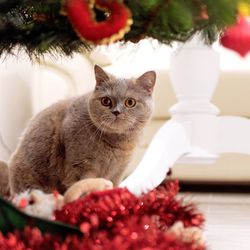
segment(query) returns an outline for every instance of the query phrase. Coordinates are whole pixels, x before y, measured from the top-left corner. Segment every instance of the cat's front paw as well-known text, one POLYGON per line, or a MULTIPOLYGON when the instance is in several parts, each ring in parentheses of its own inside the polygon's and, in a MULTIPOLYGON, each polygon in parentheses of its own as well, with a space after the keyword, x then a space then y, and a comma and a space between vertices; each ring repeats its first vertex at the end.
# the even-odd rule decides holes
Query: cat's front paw
POLYGON ((64 199, 65 203, 71 202, 81 197, 82 196, 94 191, 100 191, 113 188, 113 183, 110 181, 106 179, 102 178, 89 178, 87 179, 81 180, 75 183, 66 191, 64 195, 64 199))

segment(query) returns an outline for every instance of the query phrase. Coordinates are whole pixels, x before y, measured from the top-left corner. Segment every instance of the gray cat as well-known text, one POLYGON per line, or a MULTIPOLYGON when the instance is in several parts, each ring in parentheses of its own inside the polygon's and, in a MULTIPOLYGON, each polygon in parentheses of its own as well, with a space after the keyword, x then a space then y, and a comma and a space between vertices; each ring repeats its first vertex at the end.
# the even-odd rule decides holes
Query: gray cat
POLYGON ((78 192, 83 193, 93 190, 99 190, 118 185, 122 179, 124 171, 129 162, 143 128, 151 116, 153 104, 152 93, 155 84, 156 76, 154 70, 145 73, 137 79, 118 79, 107 73, 100 66, 95 66, 96 86, 94 91, 82 96, 59 102, 42 111, 31 120, 22 137, 16 150, 9 161, 9 179, 11 192, 16 193, 27 189, 34 188, 49 192, 56 190, 63 194, 70 186, 78 187, 78 192))

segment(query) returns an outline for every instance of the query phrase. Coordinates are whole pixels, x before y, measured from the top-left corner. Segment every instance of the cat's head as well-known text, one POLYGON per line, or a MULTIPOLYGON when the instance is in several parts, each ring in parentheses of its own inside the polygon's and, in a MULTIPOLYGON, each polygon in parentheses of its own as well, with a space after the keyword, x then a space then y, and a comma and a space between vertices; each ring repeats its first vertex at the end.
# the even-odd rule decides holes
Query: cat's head
POLYGON ((149 71, 137 78, 127 79, 119 79, 107 73, 101 68, 99 66, 95 66, 96 87, 89 99, 89 112, 94 125, 105 132, 114 133, 122 133, 142 128, 149 119, 153 110, 153 105, 152 94, 156 79, 156 73, 153 71, 149 71))

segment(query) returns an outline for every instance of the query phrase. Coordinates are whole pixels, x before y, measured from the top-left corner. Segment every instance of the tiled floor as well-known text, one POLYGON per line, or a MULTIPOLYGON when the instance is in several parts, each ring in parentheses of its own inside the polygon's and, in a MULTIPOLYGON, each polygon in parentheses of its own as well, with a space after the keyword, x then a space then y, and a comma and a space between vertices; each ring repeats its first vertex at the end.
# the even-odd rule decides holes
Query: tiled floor
POLYGON ((250 250, 250 195, 232 194, 234 195, 226 194, 199 194, 195 193, 187 196, 198 205, 201 211, 205 214, 206 218, 205 235, 209 250, 250 250))

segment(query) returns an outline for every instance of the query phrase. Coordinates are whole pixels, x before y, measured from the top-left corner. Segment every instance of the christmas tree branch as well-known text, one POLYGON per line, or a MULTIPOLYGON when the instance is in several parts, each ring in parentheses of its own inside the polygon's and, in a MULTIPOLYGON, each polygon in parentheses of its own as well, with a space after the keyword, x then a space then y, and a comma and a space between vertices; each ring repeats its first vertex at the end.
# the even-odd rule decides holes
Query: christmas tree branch
MULTIPOLYGON (((132 13, 133 24, 130 30, 122 40, 136 42, 145 37, 151 37, 167 44, 177 41, 185 42, 195 33, 200 32, 207 43, 213 43, 221 32, 228 26, 234 23, 237 17, 237 6, 241 0, 155 0, 136 0, 132 1, 128 0, 109 0, 111 3, 116 2, 123 2, 132 13)), ((72 27, 71 23, 67 16, 61 15, 61 0, 2 0, 0 3, 0 55, 5 52, 10 53, 14 53, 16 48, 22 48, 32 57, 39 57, 45 53, 49 53, 63 55, 71 55, 75 52, 88 52, 92 46, 86 41, 80 39, 72 27)), ((106 21, 112 13, 103 11, 101 8, 97 11, 94 7, 95 15, 95 20, 92 20, 92 14, 89 21, 95 24, 106 21)), ((250 0, 244 0, 245 2, 250 3, 250 0)), ((81 16, 79 13, 79 20, 81 16)))
MULTIPOLYGON (((149 10, 149 14, 148 19, 146 19, 143 25, 142 29, 144 34, 147 34, 152 25, 159 14, 161 9, 164 7, 169 5, 169 2, 172 0, 161 0, 158 5, 157 5, 153 7, 149 10)), ((146 38, 142 35, 138 37, 138 40, 140 40, 144 38, 146 38)))

